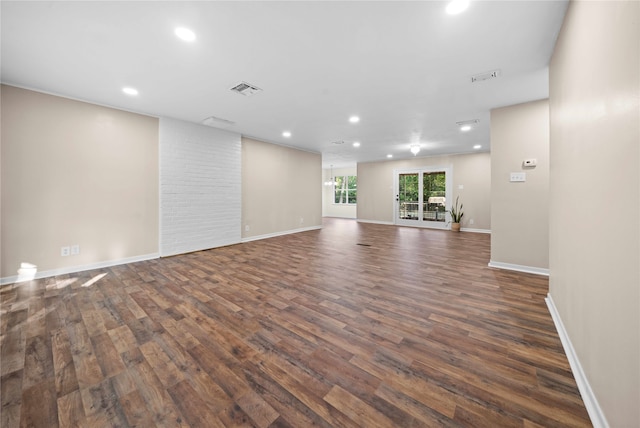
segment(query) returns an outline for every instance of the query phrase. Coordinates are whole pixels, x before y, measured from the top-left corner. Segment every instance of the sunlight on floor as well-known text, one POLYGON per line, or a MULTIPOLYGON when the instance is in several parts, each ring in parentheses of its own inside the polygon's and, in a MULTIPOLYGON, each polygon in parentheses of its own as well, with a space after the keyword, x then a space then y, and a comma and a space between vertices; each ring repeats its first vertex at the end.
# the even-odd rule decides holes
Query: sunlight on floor
POLYGON ((46 285, 46 289, 48 290, 55 289, 61 289, 66 287, 76 282, 78 278, 68 278, 61 280, 57 280, 53 283, 46 285))
POLYGON ((84 287, 88 287, 92 285, 107 275, 107 273, 104 273, 97 275, 83 284, 80 286, 84 287))
POLYGON ((32 280, 35 278, 37 271, 37 266, 31 263, 23 262, 18 270, 18 277, 16 283, 24 282, 32 280))

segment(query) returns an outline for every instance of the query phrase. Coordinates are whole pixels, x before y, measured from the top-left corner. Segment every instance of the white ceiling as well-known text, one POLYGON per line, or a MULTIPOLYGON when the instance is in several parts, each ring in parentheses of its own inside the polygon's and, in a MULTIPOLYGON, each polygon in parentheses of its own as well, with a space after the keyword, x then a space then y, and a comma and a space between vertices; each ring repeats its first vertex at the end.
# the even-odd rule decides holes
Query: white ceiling
POLYGON ((473 145, 482 144, 482 151, 489 151, 489 113, 492 108, 548 97, 548 64, 568 4, 564 1, 473 1, 467 11, 456 16, 446 15, 444 1, 310 1, 207 2, 203 1, 81 2, 54 2, 1 1, 1 76, 4 83, 155 116, 176 118, 197 123, 212 115, 235 123, 224 128, 266 141, 322 153, 324 167, 352 166, 359 162, 383 160, 391 153, 395 159, 411 157, 409 143, 420 142, 422 149, 418 156, 473 152, 473 145), (242 80, 264 90, 248 98, 228 90, 242 80), (175 37, 174 29, 180 25, 194 30, 197 40, 189 44, 175 37), (503 75, 490 81, 471 83, 470 76, 499 68, 503 75), (471 132, 461 133, 455 122, 479 118, 479 123, 471 132), (138 97, 126 96, 121 90, 125 85, 139 89, 138 97), (358 114, 360 122, 352 125, 347 118, 358 114), (293 133, 289 139, 282 136, 284 129, 293 133), (361 147, 353 148, 352 142, 361 141, 361 147))

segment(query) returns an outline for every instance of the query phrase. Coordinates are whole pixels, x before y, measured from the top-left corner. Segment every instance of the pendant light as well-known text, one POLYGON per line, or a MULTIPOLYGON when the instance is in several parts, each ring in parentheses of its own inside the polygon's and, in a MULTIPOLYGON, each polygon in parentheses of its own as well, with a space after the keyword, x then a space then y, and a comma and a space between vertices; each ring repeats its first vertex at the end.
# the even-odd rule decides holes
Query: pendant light
POLYGON ((328 186, 332 186, 337 184, 338 183, 334 181, 332 169, 333 165, 331 165, 331 177, 329 181, 325 181, 324 184, 324 185, 328 186))

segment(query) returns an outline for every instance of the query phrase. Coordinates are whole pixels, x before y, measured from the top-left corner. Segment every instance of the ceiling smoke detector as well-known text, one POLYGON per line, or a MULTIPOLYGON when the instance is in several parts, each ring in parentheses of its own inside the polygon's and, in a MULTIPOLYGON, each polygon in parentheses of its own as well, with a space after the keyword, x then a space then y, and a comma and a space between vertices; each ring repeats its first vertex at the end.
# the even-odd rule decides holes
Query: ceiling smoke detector
POLYGON ((232 91, 245 96, 251 96, 260 91, 262 91, 263 90, 255 86, 245 82, 242 82, 229 89, 232 91))
POLYGON ((235 124, 235 122, 213 116, 206 118, 200 122, 204 125, 217 128, 231 126, 235 124))
POLYGON ((471 81, 472 83, 484 81, 493 79, 499 77, 501 74, 501 70, 495 70, 475 75, 471 77, 471 81))

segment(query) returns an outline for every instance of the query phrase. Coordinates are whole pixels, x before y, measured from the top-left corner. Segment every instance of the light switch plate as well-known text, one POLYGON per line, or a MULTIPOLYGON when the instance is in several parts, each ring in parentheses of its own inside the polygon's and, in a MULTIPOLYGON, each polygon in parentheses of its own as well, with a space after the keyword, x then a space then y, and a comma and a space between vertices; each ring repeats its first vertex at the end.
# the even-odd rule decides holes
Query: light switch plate
POLYGON ((526 180, 526 173, 524 172, 513 172, 511 173, 510 174, 510 182, 525 182, 526 180))

